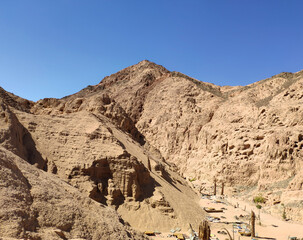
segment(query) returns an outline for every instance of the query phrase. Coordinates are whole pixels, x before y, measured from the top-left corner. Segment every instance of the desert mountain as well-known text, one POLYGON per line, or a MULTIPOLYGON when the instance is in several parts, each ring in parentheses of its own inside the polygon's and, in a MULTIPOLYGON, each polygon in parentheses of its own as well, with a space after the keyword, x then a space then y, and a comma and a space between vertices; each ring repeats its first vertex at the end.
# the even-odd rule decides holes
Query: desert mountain
POLYGON ((214 179, 225 184, 227 193, 250 199, 259 194, 264 196, 266 210, 279 216, 285 210, 289 219, 303 221, 303 176, 302 159, 303 137, 302 129, 303 73, 283 73, 244 87, 222 87, 196 80, 178 72, 171 72, 159 65, 146 60, 104 78, 98 85, 88 87, 75 94, 59 99, 43 99, 35 103, 26 100, 0 89, 1 109, 0 113, 1 177, 1 201, 8 206, 0 211, 0 221, 3 237, 19 237, 30 236, 34 239, 63 235, 69 238, 104 239, 113 233, 114 239, 144 239, 141 235, 131 228, 142 231, 149 229, 167 230, 176 227, 187 229, 189 222, 196 228, 204 214, 197 202, 196 192, 209 192, 214 179), (20 208, 14 205, 17 198, 20 208))
POLYGON ((0 143, 2 147, 1 163, 3 172, 3 184, 1 188, 3 199, 3 206, 10 206, 0 211, 2 229, 1 233, 3 237, 26 237, 36 239, 56 239, 57 232, 69 239, 75 238, 92 239, 143 239, 144 237, 131 229, 129 225, 138 230, 155 229, 161 230, 177 227, 185 229, 191 224, 196 228, 204 213, 198 204, 197 194, 187 185, 186 180, 176 173, 174 165, 166 163, 157 150, 145 143, 144 137, 137 129, 134 122, 128 115, 123 108, 105 93, 81 98, 45 99, 35 103, 21 104, 24 100, 2 90, 1 109, 1 128, 0 143), (19 215, 18 207, 14 206, 15 198, 22 199, 22 190, 27 192, 28 201, 24 201, 19 215), (15 193, 7 194, 10 185, 18 187, 15 193), (5 175, 14 175, 15 183, 5 175), (11 224, 15 216, 19 219, 11 224), (28 184, 21 184, 20 180, 28 184))
POLYGON ((125 111, 134 123, 139 132, 143 135, 146 143, 159 151, 162 157, 168 162, 176 165, 181 175, 190 179, 198 179, 192 183, 200 190, 209 189, 209 185, 215 178, 229 186, 231 192, 242 194, 246 198, 261 194, 267 199, 267 211, 280 215, 283 209, 279 203, 283 203, 289 216, 295 220, 303 220, 303 183, 302 160, 303 137, 302 135, 303 71, 295 73, 282 73, 247 86, 230 87, 226 86, 222 87, 199 81, 177 72, 171 72, 160 66, 148 61, 143 61, 138 64, 127 68, 102 80, 98 85, 89 87, 74 95, 67 97, 69 99, 97 95, 105 92, 114 99, 125 111))

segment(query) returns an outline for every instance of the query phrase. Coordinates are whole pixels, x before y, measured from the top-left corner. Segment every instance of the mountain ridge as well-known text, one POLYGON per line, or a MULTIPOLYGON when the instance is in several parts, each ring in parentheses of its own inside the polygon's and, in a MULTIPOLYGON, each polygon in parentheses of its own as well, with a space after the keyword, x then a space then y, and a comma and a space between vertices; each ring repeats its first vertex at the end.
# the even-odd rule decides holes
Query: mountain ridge
MULTIPOLYGON (((13 161, 18 162, 19 157, 36 167, 37 175, 41 169, 69 184, 86 197, 98 203, 104 208, 114 208, 134 229, 142 231, 150 227, 157 229, 170 229, 172 225, 187 228, 189 222, 196 228, 204 213, 197 203, 198 199, 195 193, 212 193, 214 179, 226 185, 226 194, 252 200, 256 196, 261 194, 266 199, 262 209, 276 216, 282 216, 283 210, 287 217, 295 221, 303 221, 303 161, 303 136, 303 70, 296 73, 281 73, 274 76, 246 86, 228 87, 202 82, 178 72, 172 72, 160 65, 145 60, 104 78, 100 83, 60 99, 50 98, 42 99, 34 103, 8 93, 4 89, 0 88, 1 112, 0 146, 15 155, 8 157, 13 161)), ((77 237, 81 227, 73 222, 71 230, 61 229, 66 236, 77 237)), ((27 230, 34 234, 45 234, 37 228, 27 230)), ((89 239, 96 239, 90 229, 85 236, 89 239)), ((128 232, 127 224, 117 225, 117 229, 121 228, 128 232)), ((61 227, 53 221, 50 226, 54 228, 61 227)), ((134 238, 143 239, 134 231, 134 238)), ((38 225, 44 226, 44 222, 38 220, 38 225)), ((45 231, 53 231, 45 226, 45 231)))

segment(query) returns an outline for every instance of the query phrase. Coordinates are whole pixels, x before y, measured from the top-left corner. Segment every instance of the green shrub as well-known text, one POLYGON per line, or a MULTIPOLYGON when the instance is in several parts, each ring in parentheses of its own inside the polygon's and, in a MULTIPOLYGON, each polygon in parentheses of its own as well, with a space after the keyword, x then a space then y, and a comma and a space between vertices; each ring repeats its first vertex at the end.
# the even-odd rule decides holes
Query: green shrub
POLYGON ((196 180, 196 178, 193 178, 189 179, 190 182, 192 182, 196 180))
POLYGON ((253 199, 254 203, 265 203, 265 198, 261 195, 257 195, 259 196, 255 196, 253 199))
POLYGON ((261 209, 263 207, 259 204, 257 204, 256 207, 257 209, 261 209))

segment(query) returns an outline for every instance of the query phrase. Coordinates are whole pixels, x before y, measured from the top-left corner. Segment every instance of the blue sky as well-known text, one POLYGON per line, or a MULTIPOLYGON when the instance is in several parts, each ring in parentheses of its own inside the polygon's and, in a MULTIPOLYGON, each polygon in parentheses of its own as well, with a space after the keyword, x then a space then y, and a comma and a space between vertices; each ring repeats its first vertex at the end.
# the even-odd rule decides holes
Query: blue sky
POLYGON ((285 71, 295 72, 303 69, 303 19, 302 14, 303 0, 155 0, 151 1, 135 0, 0 0, 0 86, 7 90, 27 99, 36 100, 46 97, 60 98, 78 91, 86 86, 99 83, 105 75, 109 75, 145 59, 150 60, 169 69, 181 72, 202 81, 211 82, 218 85, 246 85, 285 71))

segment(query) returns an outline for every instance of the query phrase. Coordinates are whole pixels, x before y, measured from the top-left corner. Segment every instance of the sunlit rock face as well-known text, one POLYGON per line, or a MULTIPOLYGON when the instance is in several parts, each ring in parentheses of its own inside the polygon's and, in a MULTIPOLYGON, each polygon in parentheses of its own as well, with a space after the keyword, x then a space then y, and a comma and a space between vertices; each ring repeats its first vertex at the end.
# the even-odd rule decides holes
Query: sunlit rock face
MULTIPOLYGON (((300 209, 290 211, 291 218, 295 220, 302 220, 302 200, 295 191, 302 191, 302 137, 303 111, 302 107, 303 99, 303 72, 291 73, 282 73, 247 86, 230 87, 226 86, 222 87, 207 83, 198 81, 178 72, 169 72, 161 66, 147 61, 143 61, 138 64, 105 78, 97 85, 93 87, 90 94, 98 94, 98 92, 107 92, 125 111, 129 115, 139 131, 144 137, 147 146, 151 146, 158 151, 165 160, 176 165, 180 174, 192 179, 201 180, 193 184, 198 188, 212 184, 214 177, 225 183, 234 191, 239 191, 247 197, 251 198, 260 192, 272 199, 280 199, 290 191, 296 196, 287 203, 290 209, 300 209), (251 189, 244 193, 242 189, 251 189)), ((271 208, 270 200, 267 207, 271 208)))
POLYGON ((35 103, 26 100, 0 89, 0 139, 3 176, 10 176, 13 182, 3 177, 4 184, 0 189, 3 202, 9 203, 1 213, 1 231, 5 237, 24 237, 56 239, 62 233, 68 238, 106 239, 107 234, 117 234, 115 239, 143 239, 133 228, 140 230, 152 229, 166 230, 173 226, 188 228, 188 222, 197 227, 204 213, 196 202, 197 198, 193 190, 211 193, 214 179, 219 187, 223 182, 226 187, 226 193, 249 199, 261 193, 265 200, 264 209, 280 216, 285 209, 288 218, 303 221, 303 169, 302 163, 303 131, 303 73, 283 73, 244 87, 222 87, 198 81, 178 72, 172 72, 146 60, 105 78, 97 85, 88 87, 75 94, 59 99, 43 99, 35 103), (53 213, 47 202, 54 203, 58 212, 53 213), (10 190, 9 185, 19 186, 11 194, 7 194, 10 190), (12 205, 15 200, 20 207, 20 212, 12 205))

